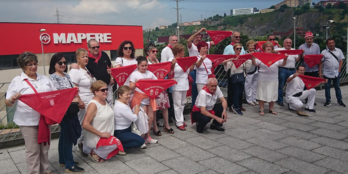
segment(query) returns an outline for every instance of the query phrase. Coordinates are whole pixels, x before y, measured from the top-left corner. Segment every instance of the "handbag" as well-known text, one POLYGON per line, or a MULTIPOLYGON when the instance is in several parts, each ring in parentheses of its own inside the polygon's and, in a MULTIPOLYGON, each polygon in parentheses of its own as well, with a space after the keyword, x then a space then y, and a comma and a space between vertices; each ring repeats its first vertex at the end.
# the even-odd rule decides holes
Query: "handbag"
POLYGON ((138 129, 135 123, 133 122, 132 121, 131 128, 131 132, 140 136, 142 135, 140 131, 138 129))
MULTIPOLYGON (((67 110, 67 111, 64 117, 71 117, 77 115, 80 110, 79 105, 78 107, 78 102, 72 102, 67 110)), ((72 88, 74 87, 70 80, 71 80, 69 76, 67 76, 69 82, 72 88)))
POLYGON ((146 113, 142 110, 140 110, 138 114, 138 118, 135 123, 140 133, 143 134, 147 133, 149 130, 148 121, 148 117, 146 113))

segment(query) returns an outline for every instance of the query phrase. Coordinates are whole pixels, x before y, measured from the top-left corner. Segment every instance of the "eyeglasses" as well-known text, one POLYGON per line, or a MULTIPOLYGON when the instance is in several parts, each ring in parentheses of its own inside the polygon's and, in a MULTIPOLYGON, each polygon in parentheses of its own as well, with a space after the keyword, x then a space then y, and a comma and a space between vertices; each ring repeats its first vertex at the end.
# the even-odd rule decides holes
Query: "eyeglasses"
POLYGON ((132 47, 123 47, 124 50, 132 50, 132 47))
POLYGON ((234 48, 237 50, 242 50, 242 48, 234 48))
POLYGON ((93 47, 89 47, 92 49, 99 49, 100 47, 101 46, 97 46, 93 47))
POLYGON ((103 88, 98 91, 104 92, 107 92, 108 90, 108 88, 103 88))
POLYGON ((235 36, 235 38, 241 38, 241 36, 235 36))
POLYGON ((64 64, 65 65, 67 65, 67 61, 60 61, 62 62, 57 62, 60 66, 64 64))
POLYGON ((275 41, 275 39, 268 39, 271 41, 275 41))
POLYGON ((158 50, 152 50, 152 53, 158 53, 158 50))
POLYGON ((36 63, 32 64, 26 65, 27 67, 38 66, 38 63, 36 63))

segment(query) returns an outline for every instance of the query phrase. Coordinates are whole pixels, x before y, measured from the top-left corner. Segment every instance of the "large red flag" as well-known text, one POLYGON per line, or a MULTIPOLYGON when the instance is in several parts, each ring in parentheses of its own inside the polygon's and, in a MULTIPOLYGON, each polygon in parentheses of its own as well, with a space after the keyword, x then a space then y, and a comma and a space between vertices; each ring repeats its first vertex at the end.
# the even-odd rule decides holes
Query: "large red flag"
MULTIPOLYGON (((268 41, 258 41, 255 47, 255 50, 263 52, 265 50, 262 49, 262 45, 266 42, 268 41)), ((272 45, 275 46, 278 44, 273 41, 270 41, 274 44, 272 45)))
POLYGON ((224 39, 232 35, 234 33, 231 31, 217 31, 207 30, 207 32, 210 37, 214 43, 216 45, 224 39))
POLYGON ((252 58, 252 55, 250 54, 246 54, 244 55, 239 55, 237 59, 232 59, 232 61, 236 68, 239 68, 243 63, 252 58))
POLYGON ((192 57, 176 58, 176 60, 178 64, 183 70, 185 73, 189 67, 193 64, 197 62, 197 56, 190 56, 192 57))
POLYGON ((266 53, 252 53, 253 56, 257 58, 267 66, 270 67, 271 65, 279 60, 284 59, 286 56, 283 54, 266 53))
POLYGON ((159 79, 164 79, 166 75, 170 72, 171 68, 171 62, 165 62, 163 63, 149 64, 148 69, 150 71, 159 79))
POLYGON ((109 69, 111 70, 111 74, 119 86, 122 86, 126 81, 131 74, 137 67, 136 65, 130 65, 122 67, 114 68, 109 69))
POLYGON ((96 146, 96 149, 102 149, 106 151, 110 151, 110 149, 115 149, 109 153, 106 157, 106 161, 107 160, 116 155, 120 152, 118 151, 123 151, 124 153, 124 149, 122 144, 121 141, 114 136, 110 136, 109 138, 100 138, 96 146))
POLYGON ((326 81, 324 80, 326 79, 320 78, 309 76, 303 75, 299 75, 300 79, 301 78, 305 85, 307 89, 310 89, 315 87, 319 84, 326 81))
POLYGON ((314 66, 319 64, 320 63, 323 56, 324 55, 318 54, 316 55, 306 55, 303 57, 305 62, 306 62, 306 63, 310 68, 314 67, 314 66))
POLYGON ((298 55, 303 53, 303 50, 278 50, 279 53, 283 54, 294 55, 298 55))

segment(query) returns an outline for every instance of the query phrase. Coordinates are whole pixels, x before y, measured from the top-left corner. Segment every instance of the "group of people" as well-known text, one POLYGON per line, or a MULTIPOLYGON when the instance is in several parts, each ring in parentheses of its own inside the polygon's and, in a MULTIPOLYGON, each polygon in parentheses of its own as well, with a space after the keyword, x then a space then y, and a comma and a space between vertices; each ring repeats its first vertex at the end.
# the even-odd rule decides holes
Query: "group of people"
MULTIPOLYGON (((19 126, 25 141, 27 166, 29 173, 48 173, 48 156, 49 144, 38 143, 38 138, 41 114, 19 100, 21 95, 60 90, 71 88, 76 88, 78 93, 72 101, 62 120, 59 124, 61 129, 59 141, 59 162, 61 166, 65 166, 65 172, 72 173, 85 171, 73 159, 72 149, 73 145, 77 145, 82 156, 87 156, 95 162, 104 162, 112 149, 104 148, 98 148, 98 141, 102 138, 109 138, 114 135, 122 144, 125 151, 135 147, 146 148, 146 144, 158 143, 150 134, 151 129, 155 136, 163 135, 156 123, 156 109, 161 111, 164 119, 163 131, 170 134, 175 133, 169 124, 170 114, 174 115, 175 125, 180 131, 185 131, 187 126, 184 121, 184 111, 187 93, 191 87, 192 104, 191 121, 196 123, 196 132, 202 133, 206 125, 213 119, 210 128, 219 131, 224 131, 223 123, 227 121, 227 111, 242 115, 245 110, 242 105, 244 95, 248 104, 260 106, 259 115, 265 115, 264 103, 269 103, 269 113, 276 115, 274 108, 275 101, 283 107, 283 87, 287 84, 285 95, 290 110, 295 110, 299 116, 307 116, 300 109, 307 99, 306 110, 314 113, 315 97, 315 88, 307 90, 299 75, 308 75, 328 79, 325 85, 326 106, 330 106, 330 83, 333 81, 339 106, 344 106, 339 86, 339 75, 344 57, 341 50, 335 47, 334 39, 327 39, 327 49, 322 51, 323 57, 320 64, 313 68, 308 68, 305 62, 296 67, 296 62, 302 61, 302 56, 309 54, 320 54, 320 50, 317 44, 313 43, 313 35, 309 32, 305 33, 306 43, 299 47, 305 51, 300 55, 286 55, 285 59, 279 60, 268 66, 254 56, 237 68, 231 58, 222 62, 224 70, 228 72, 228 97, 227 101, 218 85, 218 81, 214 75, 214 64, 207 53, 208 49, 216 43, 212 41, 208 42, 202 41, 201 33, 207 30, 203 28, 188 38, 187 46, 189 55, 197 57, 196 61, 184 68, 176 62, 185 56, 185 46, 179 43, 176 35, 171 35, 167 46, 162 50, 160 59, 157 56, 159 51, 154 44, 148 44, 144 50, 146 56, 135 57, 135 47, 131 41, 125 41, 120 44, 117 57, 114 66, 107 54, 100 50, 100 46, 97 40, 92 39, 87 42, 88 50, 81 48, 77 49, 76 54, 77 63, 70 65, 69 74, 67 62, 63 54, 58 53, 53 55, 50 62, 49 77, 37 73, 38 61, 36 55, 30 52, 24 52, 18 57, 17 61, 23 72, 12 80, 8 89, 6 97, 6 106, 13 106, 17 100, 14 122, 19 126), (149 65, 171 61, 171 71, 174 76, 166 75, 167 79, 174 79, 176 84, 158 95, 156 99, 157 107, 153 108, 148 97, 134 97, 145 93, 136 85, 140 80, 147 79, 157 80, 156 75, 147 69, 149 65), (123 85, 117 87, 117 96, 115 102, 112 90, 113 85, 117 85, 110 72, 109 67, 117 68, 131 66, 137 67, 130 75, 123 85), (148 131, 143 134, 136 133, 132 127, 139 117, 145 114, 148 118, 148 131), (218 99, 222 102, 217 104, 218 99)), ((241 37, 240 33, 235 31, 231 37, 233 42, 226 47, 223 54, 240 56, 246 54, 251 54, 260 51, 255 49, 257 42, 251 40, 247 42, 245 50, 240 41, 241 37)), ((275 40, 271 34, 262 46, 262 52, 277 54, 279 50, 291 50, 292 41, 288 38, 283 41, 283 49, 275 40)), ((127 153, 119 150, 119 156, 127 153)))

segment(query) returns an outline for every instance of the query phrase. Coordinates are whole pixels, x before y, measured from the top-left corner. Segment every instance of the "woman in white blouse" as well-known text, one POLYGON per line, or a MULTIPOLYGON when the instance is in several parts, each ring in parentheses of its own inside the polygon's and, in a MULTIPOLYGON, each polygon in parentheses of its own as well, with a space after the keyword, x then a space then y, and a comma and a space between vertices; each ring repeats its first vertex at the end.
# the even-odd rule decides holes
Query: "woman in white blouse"
POLYGON ((172 61, 172 68, 174 72, 174 78, 177 82, 177 84, 173 86, 173 93, 172 93, 174 108, 174 112, 176 121, 176 125, 178 129, 184 131, 186 130, 184 121, 184 117, 183 114, 186 101, 186 95, 187 91, 189 88, 188 76, 190 72, 194 69, 194 64, 191 65, 189 69, 185 72, 183 70, 176 62, 176 58, 180 58, 184 57, 185 53, 185 46, 179 43, 175 45, 172 49, 174 55, 174 59, 170 60, 172 61))
MULTIPOLYGON (((252 60, 252 64, 255 66, 259 66, 259 71, 257 89, 257 95, 256 97, 259 101, 260 108, 259 115, 263 116, 265 114, 264 109, 264 104, 265 102, 269 102, 269 113, 274 114, 272 115, 277 115, 277 112, 274 112, 273 108, 275 100, 276 102, 278 98, 278 74, 279 66, 283 66, 286 65, 287 59, 287 57, 274 63, 269 67, 260 61, 260 60, 253 57, 252 60)), ((275 53, 273 44, 269 40, 262 45, 262 49, 263 49, 265 53, 275 53)))
POLYGON ((208 58, 206 56, 208 49, 208 45, 206 42, 202 41, 197 44, 197 49, 198 47, 199 54, 197 57, 198 59, 196 63, 196 81, 198 93, 199 93, 202 88, 206 85, 208 78, 208 76, 212 74, 211 67, 212 69, 212 61, 208 58))
MULTIPOLYGON (((137 63, 138 69, 135 71, 130 75, 130 84, 129 86, 131 90, 139 92, 144 94, 145 93, 134 85, 141 79, 152 79, 157 80, 157 77, 151 72, 147 70, 148 66, 148 63, 146 58, 140 55, 137 59, 137 63)), ((154 122, 155 119, 155 115, 153 111, 153 109, 150 104, 150 98, 146 98, 141 100, 141 106, 147 114, 149 118, 149 129, 152 125, 153 122, 153 127, 154 131, 158 131, 158 127, 157 126, 154 122)), ((159 142, 156 140, 151 138, 150 133, 150 131, 147 132, 144 138, 145 139, 145 143, 149 143, 153 144, 159 142)))
MULTIPOLYGON (((130 41, 123 41, 120 45, 118 49, 118 56, 115 61, 115 66, 113 66, 117 68, 120 67, 125 67, 123 66, 133 65, 137 64, 137 62, 135 58, 135 49, 133 43, 130 41)), ((125 85, 129 86, 129 77, 124 84, 125 85)))
MULTIPOLYGON (((251 60, 248 60, 237 68, 236 67, 231 60, 232 59, 227 60, 223 61, 224 66, 224 70, 227 71, 231 68, 230 73, 231 82, 232 86, 227 87, 232 89, 232 96, 228 96, 228 97, 232 97, 233 105, 234 106, 227 106, 232 108, 233 113, 240 115, 244 115, 243 114, 241 110, 242 106, 242 100, 244 88, 245 78, 245 73, 246 69, 250 68, 251 64, 251 60)), ((239 56, 242 50, 242 46, 240 43, 236 43, 233 47, 234 51, 237 56, 239 56)))
MULTIPOLYGON (((76 55, 77 63, 80 69, 71 69, 69 73, 70 77, 72 81, 79 89, 79 93, 78 93, 85 106, 89 103, 89 102, 94 96, 90 88, 93 82, 97 81, 96 80, 86 67, 87 64, 89 59, 87 50, 83 49, 84 48, 80 48, 76 50, 76 55)), ((83 153, 83 147, 84 135, 85 131, 83 130, 82 129, 81 136, 78 141, 78 146, 82 156, 86 156, 88 155, 83 153)), ((80 107, 80 111, 78 115, 79 120, 81 125, 85 116, 86 110, 84 107, 80 107)))
MULTIPOLYGON (((31 174, 36 173, 51 173, 48 169, 49 165, 48 156, 48 152, 50 147, 49 143, 44 145, 44 143, 38 144, 38 138, 40 114, 24 103, 18 100, 15 110, 14 119, 13 121, 19 126, 23 136, 25 144, 25 152, 26 156, 27 172, 31 174)), ((34 87, 37 92, 47 92, 57 90, 49 78, 41 74, 37 74, 38 64, 38 60, 36 55, 30 52, 24 52, 17 57, 17 62, 19 66, 23 71, 20 76, 16 76, 11 82, 7 91, 6 96, 6 106, 10 107, 14 106, 15 102, 19 99, 21 95, 26 94, 33 94, 35 93, 29 83, 34 87)))

